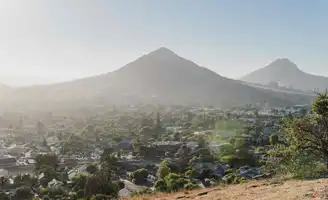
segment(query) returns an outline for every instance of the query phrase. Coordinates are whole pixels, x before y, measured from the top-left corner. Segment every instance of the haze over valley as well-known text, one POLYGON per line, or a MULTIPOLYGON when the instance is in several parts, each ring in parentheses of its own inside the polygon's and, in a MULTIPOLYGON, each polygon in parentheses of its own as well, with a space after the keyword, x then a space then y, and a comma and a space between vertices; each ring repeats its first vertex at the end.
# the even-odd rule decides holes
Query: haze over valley
POLYGON ((9 101, 13 105, 24 105, 27 101, 31 105, 43 103, 48 105, 57 103, 62 104, 74 102, 86 106, 89 102, 90 106, 95 105, 126 104, 124 105, 145 103, 154 104, 159 104, 196 105, 235 106, 241 106, 249 104, 257 104, 262 105, 265 103, 272 105, 282 105, 305 104, 310 102, 313 97, 305 94, 300 94, 286 93, 253 87, 243 84, 236 80, 225 78, 206 68, 199 66, 193 62, 179 56, 172 51, 164 47, 162 47, 133 61, 113 72, 61 83, 9 89, 3 88, 8 93, 1 98, 4 102, 9 101))
POLYGON ((0 200, 195 200, 243 200, 328 199, 328 123, 328 25, 328 1, 277 0, 273 1, 254 0, 250 1, 240 0, 68 0, 0 0, 0 200))

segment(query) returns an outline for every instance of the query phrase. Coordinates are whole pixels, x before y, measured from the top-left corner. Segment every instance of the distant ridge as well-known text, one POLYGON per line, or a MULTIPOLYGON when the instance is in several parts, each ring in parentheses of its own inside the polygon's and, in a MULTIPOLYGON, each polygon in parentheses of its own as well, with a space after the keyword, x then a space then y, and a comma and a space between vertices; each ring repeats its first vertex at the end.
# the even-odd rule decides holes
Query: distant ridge
POLYGON ((113 72, 109 73, 73 81, 50 85, 20 88, 11 92, 11 100, 18 104, 27 103, 39 106, 43 104, 51 106, 54 102, 57 105, 68 105, 72 106, 85 105, 126 104, 135 104, 139 103, 156 104, 204 105, 212 105, 224 107, 229 106, 243 106, 247 104, 261 104, 268 103, 271 105, 290 105, 296 103, 310 103, 310 98, 299 95, 294 95, 283 93, 274 93, 270 91, 255 88, 221 76, 210 70, 199 66, 193 62, 179 56, 167 48, 162 47, 145 55, 113 72))
POLYGON ((309 74, 299 69, 295 63, 286 58, 281 58, 283 59, 278 59, 271 63, 267 66, 251 73, 241 78, 241 80, 252 83, 257 83, 265 85, 269 84, 273 82, 277 83, 281 86, 305 91, 323 91, 328 88, 328 78, 326 77, 309 74))

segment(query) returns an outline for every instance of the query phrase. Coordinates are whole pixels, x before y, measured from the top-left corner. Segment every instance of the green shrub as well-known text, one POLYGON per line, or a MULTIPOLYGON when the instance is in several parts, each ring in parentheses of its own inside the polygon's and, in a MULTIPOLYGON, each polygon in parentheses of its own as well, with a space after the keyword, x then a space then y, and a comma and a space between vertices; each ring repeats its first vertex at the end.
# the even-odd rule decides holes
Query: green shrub
POLYGON ((147 195, 153 194, 154 192, 148 188, 144 189, 135 191, 131 194, 132 197, 144 195, 148 194, 147 195))
POLYGON ((44 195, 46 196, 43 196, 42 200, 51 200, 51 199, 48 195, 44 195))
POLYGON ((170 192, 172 191, 176 191, 182 188, 184 188, 184 184, 188 182, 188 180, 181 178, 178 174, 170 173, 169 175, 165 177, 165 181, 167 186, 167 190, 170 192))
POLYGON ((258 147, 255 149, 255 153, 258 154, 265 154, 266 152, 264 148, 262 147, 258 147))
POLYGON ((73 189, 73 191, 77 191, 76 192, 80 190, 84 189, 84 187, 87 181, 87 177, 85 175, 81 174, 79 174, 75 175, 72 179, 73 189))
POLYGON ((308 152, 295 151, 289 148, 284 147, 280 145, 277 145, 268 152, 268 158, 266 161, 265 169, 267 172, 282 176, 291 176, 295 178, 301 178, 299 179, 310 178, 318 178, 321 174, 326 172, 326 168, 325 163, 322 162, 318 156, 311 154, 306 153, 308 152))
POLYGON ((77 200, 78 198, 77 194, 75 193, 71 193, 70 196, 70 200, 77 200))
POLYGON ((220 150, 218 154, 218 157, 221 157, 230 155, 234 155, 236 152, 236 150, 233 145, 229 144, 225 144, 220 146, 220 150))
POLYGON ((191 160, 190 158, 188 165, 189 163, 189 166, 191 166, 200 161, 200 157, 196 156, 194 156, 191 160))
POLYGON ((226 170, 225 173, 226 174, 233 173, 233 169, 230 168, 226 170))
POLYGON ((160 166, 157 172, 157 177, 161 179, 164 179, 169 173, 170 175, 171 170, 170 169, 167 165, 167 162, 165 161, 163 161, 160 166))
POLYGON ((243 183, 247 181, 245 178, 234 175, 236 174, 230 173, 226 175, 223 178, 225 184, 238 184, 243 183))
POLYGON ((89 164, 86 169, 87 172, 91 174, 95 174, 98 170, 97 166, 93 164, 89 164))
POLYGON ((167 185, 165 181, 162 179, 160 179, 156 181, 154 185, 155 191, 160 192, 165 192, 169 189, 167 189, 167 185))
POLYGON ((84 190, 79 190, 78 192, 77 190, 76 196, 79 198, 83 198, 84 196, 84 190))
POLYGON ((187 190, 191 190, 199 188, 199 185, 195 184, 188 182, 190 183, 188 183, 183 187, 187 190))
POLYGON ((16 199, 31 199, 33 196, 33 194, 30 188, 26 187, 19 187, 21 188, 17 188, 15 191, 15 195, 14 193, 16 199))
POLYGON ((198 177, 198 173, 193 169, 191 170, 189 170, 185 172, 185 175, 190 178, 197 178, 198 177))
POLYGON ((89 199, 92 200, 109 200, 112 198, 110 196, 102 194, 98 194, 93 196, 89 199))
POLYGON ((66 195, 65 194, 65 192, 63 188, 59 186, 60 187, 55 187, 51 188, 50 192, 51 190, 51 197, 62 196, 66 195))
POLYGON ((235 156, 223 156, 222 158, 221 156, 220 162, 224 164, 234 165, 236 163, 237 159, 235 156))
POLYGON ((238 179, 238 183, 243 183, 247 182, 247 179, 243 177, 241 177, 238 179))
POLYGON ((147 183, 147 178, 149 174, 147 170, 143 168, 141 169, 139 169, 134 172, 130 174, 130 178, 132 179, 135 184, 142 185, 147 183))
POLYGON ((279 138, 278 135, 274 134, 273 133, 270 137, 269 141, 271 145, 275 145, 279 142, 279 138))
POLYGON ((119 190, 120 190, 118 182, 116 182, 110 181, 102 176, 94 176, 96 175, 89 177, 86 184, 84 188, 84 196, 89 198, 93 196, 98 194, 102 194, 107 195, 112 197, 110 198, 117 198, 119 190))
POLYGON ((42 197, 46 195, 49 195, 50 193, 50 189, 48 188, 41 188, 39 192, 40 196, 42 197))
POLYGON ((10 200, 10 198, 4 191, 0 191, 0 199, 3 200, 10 200))

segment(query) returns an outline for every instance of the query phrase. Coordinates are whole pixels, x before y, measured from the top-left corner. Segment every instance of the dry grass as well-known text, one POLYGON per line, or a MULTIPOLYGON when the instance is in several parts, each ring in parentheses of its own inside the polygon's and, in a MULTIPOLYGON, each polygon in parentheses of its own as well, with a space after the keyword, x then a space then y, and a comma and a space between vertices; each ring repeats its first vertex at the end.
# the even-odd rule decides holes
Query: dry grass
POLYGON ((298 180, 289 180, 280 182, 264 181, 253 181, 248 183, 236 185, 224 186, 219 186, 215 188, 181 192, 170 194, 159 193, 151 196, 146 196, 134 197, 127 200, 307 200, 311 200, 328 199, 328 186, 327 188, 328 179, 319 179, 317 180, 302 181, 298 180))

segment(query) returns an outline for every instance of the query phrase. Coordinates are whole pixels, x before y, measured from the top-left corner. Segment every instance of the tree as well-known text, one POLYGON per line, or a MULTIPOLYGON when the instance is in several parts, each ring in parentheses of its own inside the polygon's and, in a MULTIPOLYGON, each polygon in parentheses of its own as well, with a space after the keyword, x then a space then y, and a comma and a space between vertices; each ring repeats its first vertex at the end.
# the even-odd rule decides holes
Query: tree
POLYGON ((139 132, 139 136, 141 137, 143 141, 147 141, 148 139, 153 137, 154 133, 154 132, 153 128, 149 127, 150 126, 146 126, 142 128, 141 128, 139 132))
POLYGON ((97 174, 101 176, 103 178, 107 179, 108 182, 110 182, 113 176, 119 167, 119 165, 117 157, 115 157, 115 155, 108 150, 108 151, 105 150, 101 156, 101 169, 97 174))
POLYGON ((178 191, 180 189, 184 188, 184 184, 188 183, 188 180, 185 179, 181 177, 177 174, 173 173, 171 173, 167 175, 164 180, 165 180, 167 187, 167 191, 169 192, 174 191, 178 191))
POLYGON ((167 162, 164 160, 161 164, 157 172, 157 176, 159 179, 163 179, 168 175, 169 175, 171 171, 169 167, 167 166, 167 162))
POLYGON ((10 200, 10 196, 5 193, 4 191, 0 190, 0 199, 3 200, 10 200))
POLYGON ((157 112, 156 117, 156 122, 155 129, 157 138, 161 138, 161 137, 163 130, 161 123, 160 114, 161 113, 157 112))
POLYGON ((87 177, 85 175, 81 174, 79 174, 75 175, 72 179, 73 191, 77 191, 76 192, 80 190, 83 190, 87 180, 87 177))
POLYGON ((41 188, 39 192, 39 194, 41 197, 48 196, 49 196, 51 192, 50 193, 50 188, 41 188))
POLYGON ((37 155, 35 159, 36 163, 35 164, 35 169, 38 170, 44 165, 45 166, 49 166, 55 169, 58 167, 58 163, 59 163, 57 156, 53 154, 47 154, 43 155, 37 155))
POLYGON ((101 156, 101 162, 107 162, 109 157, 113 154, 111 153, 114 153, 114 149, 112 148, 108 148, 104 149, 104 150, 101 156))
POLYGON ((42 200, 51 200, 51 199, 48 195, 44 195, 46 196, 43 196, 42 200))
POLYGON ((312 102, 312 112, 317 115, 320 116, 324 117, 324 118, 328 117, 328 92, 327 89, 325 93, 318 93, 318 95, 316 99, 312 102))
POLYGON ((91 174, 93 174, 97 172, 98 170, 97 166, 93 164, 91 164, 87 166, 86 171, 91 174))
POLYGON ((33 194, 29 188, 27 187, 19 187, 21 188, 17 188, 15 192, 15 199, 20 200, 27 200, 32 199, 33 195, 33 194))
POLYGON ((285 120, 283 125, 286 141, 287 144, 296 151, 304 151, 309 154, 319 156, 326 164, 327 169, 328 167, 328 95, 327 91, 322 94, 318 94, 317 98, 313 102, 312 109, 313 115, 306 116, 302 117, 290 117, 285 120))
POLYGON ((149 116, 145 116, 147 117, 143 117, 140 124, 142 128, 143 127, 153 127, 154 126, 154 122, 152 118, 149 116))
POLYGON ((50 181, 58 176, 57 175, 57 174, 55 170, 53 170, 55 169, 47 165, 42 165, 37 172, 38 174, 42 174, 43 173, 45 178, 49 179, 49 181, 50 181))
POLYGON ((62 181, 65 185, 66 183, 69 179, 68 172, 66 171, 64 171, 60 173, 60 178, 59 176, 60 181, 62 181))
POLYGON ((270 143, 271 145, 275 145, 279 142, 279 138, 278 135, 274 134, 273 133, 270 137, 270 143))
POLYGON ((137 138, 132 141, 132 145, 134 152, 139 152, 140 151, 140 147, 145 144, 141 141, 139 140, 141 139, 137 138))
POLYGON ((88 178, 85 186, 84 193, 85 197, 91 197, 94 195, 102 194, 111 196, 111 198, 117 198, 120 188, 118 184, 114 182, 110 181, 109 181, 104 177, 98 175, 94 175, 88 178))
POLYGON ((17 174, 19 175, 15 176, 14 181, 13 179, 14 184, 23 184, 28 187, 32 187, 33 186, 37 183, 38 179, 36 177, 32 177, 30 174, 17 174))
POLYGON ((2 189, 5 185, 9 183, 9 179, 3 176, 1 177, 0 178, 0 190, 2 190, 2 189))
POLYGON ((198 140, 198 144, 199 148, 206 148, 207 146, 207 142, 204 138, 203 136, 200 136, 198 140))
POLYGON ((143 169, 139 169, 134 172, 130 174, 130 178, 132 179, 134 183, 139 185, 143 185, 147 183, 147 178, 149 174, 149 173, 146 169, 142 168, 143 169))
POLYGON ((189 170, 185 172, 185 176, 189 177, 191 179, 196 179, 198 177, 198 173, 193 169, 189 170))
POLYGON ((155 191, 160 192, 165 192, 167 191, 167 187, 166 182, 162 179, 158 179, 155 183, 154 185, 155 191))
POLYGON ((101 156, 101 163, 102 169, 106 169, 111 171, 115 171, 118 167, 118 160, 113 154, 111 150, 107 149, 106 148, 101 156))

